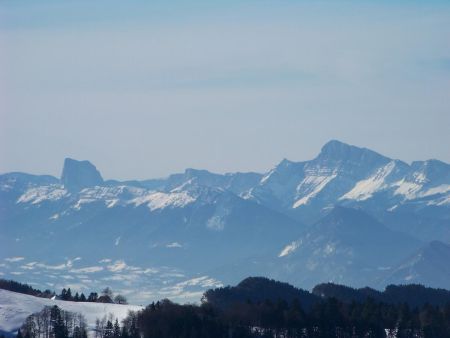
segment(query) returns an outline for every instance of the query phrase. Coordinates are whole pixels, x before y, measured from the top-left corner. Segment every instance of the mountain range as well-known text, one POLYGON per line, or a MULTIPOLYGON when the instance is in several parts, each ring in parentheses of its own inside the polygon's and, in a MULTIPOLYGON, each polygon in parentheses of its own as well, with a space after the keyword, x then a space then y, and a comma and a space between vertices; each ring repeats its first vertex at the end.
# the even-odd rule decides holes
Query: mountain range
POLYGON ((65 159, 61 178, 14 172, 0 175, 0 267, 4 276, 53 287, 69 284, 82 289, 92 287, 96 280, 107 281, 123 292, 139 285, 150 299, 163 295, 185 299, 200 295, 199 289, 237 281, 250 274, 261 275, 289 282, 306 289, 322 282, 336 282, 356 287, 367 286, 381 288, 392 283, 420 283, 435 287, 450 288, 450 271, 446 264, 450 259, 450 165, 437 160, 419 161, 410 164, 386 157, 373 151, 333 140, 324 145, 319 155, 310 161, 296 162, 284 160, 266 173, 237 173, 219 174, 193 169, 161 179, 126 181, 104 180, 95 166, 88 161, 65 159))

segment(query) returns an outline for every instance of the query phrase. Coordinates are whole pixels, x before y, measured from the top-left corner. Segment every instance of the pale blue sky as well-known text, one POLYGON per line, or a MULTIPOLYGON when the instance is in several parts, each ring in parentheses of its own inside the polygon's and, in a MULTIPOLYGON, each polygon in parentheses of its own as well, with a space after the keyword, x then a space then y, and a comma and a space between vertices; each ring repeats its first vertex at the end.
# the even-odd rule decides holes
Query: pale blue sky
POLYGON ((59 175, 64 157, 92 160, 106 178, 122 179, 159 177, 188 167, 203 168, 218 172, 235 171, 265 171, 282 159, 303 160, 313 158, 327 140, 335 139, 371 148, 389 156, 406 160, 437 158, 450 163, 450 3, 446 1, 186 1, 163 2, 135 1, 0 1, 0 163, 0 172, 21 171, 59 175))

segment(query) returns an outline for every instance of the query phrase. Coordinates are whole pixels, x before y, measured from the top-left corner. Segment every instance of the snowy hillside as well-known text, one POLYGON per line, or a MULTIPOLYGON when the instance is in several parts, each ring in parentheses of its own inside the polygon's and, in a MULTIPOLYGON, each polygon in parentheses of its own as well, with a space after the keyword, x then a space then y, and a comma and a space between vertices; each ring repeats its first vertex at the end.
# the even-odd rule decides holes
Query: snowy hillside
POLYGON ((96 319, 100 319, 111 314, 120 321, 125 318, 129 311, 137 311, 143 308, 139 306, 95 303, 62 301, 36 297, 4 290, 0 290, 0 331, 9 332, 14 332, 22 325, 26 318, 33 313, 39 312, 46 306, 52 306, 56 305, 64 310, 83 314, 90 329, 94 328, 96 319))

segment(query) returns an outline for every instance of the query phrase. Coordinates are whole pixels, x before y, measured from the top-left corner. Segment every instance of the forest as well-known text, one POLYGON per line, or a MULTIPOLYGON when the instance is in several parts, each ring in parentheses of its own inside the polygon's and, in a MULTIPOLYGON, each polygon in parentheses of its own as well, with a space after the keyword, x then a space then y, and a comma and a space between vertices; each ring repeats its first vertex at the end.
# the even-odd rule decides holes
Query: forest
MULTIPOLYGON (((235 287, 225 287, 207 291, 200 304, 177 304, 167 300, 153 302, 140 312, 130 312, 127 318, 120 323, 112 317, 98 320, 93 331, 95 338, 241 338, 252 337, 295 338, 320 338, 324 337, 349 338, 369 337, 378 338, 443 338, 450 337, 450 301, 442 302, 449 291, 427 288, 417 285, 400 287, 389 291, 392 297, 388 303, 380 295, 376 300, 369 292, 367 297, 363 298, 358 290, 340 286, 328 285, 324 289, 332 289, 333 296, 328 297, 325 293, 321 297, 293 287, 289 285, 264 278, 247 278, 235 287), (409 299, 414 306, 400 300, 404 298, 409 299), (360 295, 357 301, 348 295, 360 295), (438 301, 436 297, 440 292, 444 296, 438 301)), ((72 321, 62 320, 68 326, 62 330, 58 325, 46 331, 36 330, 38 316, 34 315, 35 325, 28 319, 20 333, 24 338, 81 338, 80 333, 84 334, 82 320, 76 326, 72 321), (49 331, 50 335, 42 334, 49 331)), ((56 311, 47 309, 46 316, 56 311)), ((50 323, 59 323, 59 320, 50 320, 50 323)), ((61 318, 66 318, 68 314, 62 313, 61 318)), ((79 318, 73 315, 69 318, 79 318)))

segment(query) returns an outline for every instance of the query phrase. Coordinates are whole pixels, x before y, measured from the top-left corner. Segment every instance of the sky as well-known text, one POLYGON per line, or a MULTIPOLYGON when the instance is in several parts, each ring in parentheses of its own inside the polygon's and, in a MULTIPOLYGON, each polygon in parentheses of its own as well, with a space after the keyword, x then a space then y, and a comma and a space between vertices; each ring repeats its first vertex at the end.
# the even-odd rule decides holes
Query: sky
POLYGON ((54 0, 28 1, 0 0, 0 172, 20 171, 38 174, 60 175, 64 158, 88 159, 95 164, 105 178, 126 179, 162 177, 189 167, 207 169, 214 172, 252 171, 265 172, 284 158, 296 161, 313 159, 328 140, 335 139, 375 150, 387 156, 408 161, 436 158, 450 163, 450 1, 334 1, 179 1, 58 1, 54 0))

